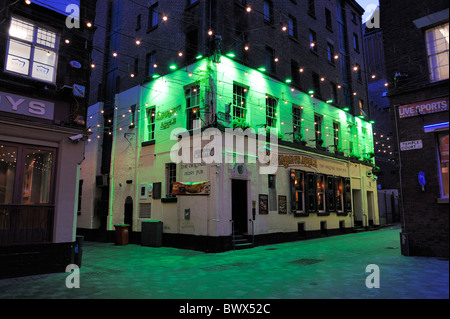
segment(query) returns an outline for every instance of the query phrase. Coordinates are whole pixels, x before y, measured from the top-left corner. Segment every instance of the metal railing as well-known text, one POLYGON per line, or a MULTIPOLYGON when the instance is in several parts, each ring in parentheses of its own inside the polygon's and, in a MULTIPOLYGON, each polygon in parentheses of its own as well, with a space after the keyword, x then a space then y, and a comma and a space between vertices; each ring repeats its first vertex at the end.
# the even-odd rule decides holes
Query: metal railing
POLYGON ((52 241, 54 213, 54 206, 48 205, 24 205, 0 204, 0 246, 18 244, 41 243, 47 243, 52 241))

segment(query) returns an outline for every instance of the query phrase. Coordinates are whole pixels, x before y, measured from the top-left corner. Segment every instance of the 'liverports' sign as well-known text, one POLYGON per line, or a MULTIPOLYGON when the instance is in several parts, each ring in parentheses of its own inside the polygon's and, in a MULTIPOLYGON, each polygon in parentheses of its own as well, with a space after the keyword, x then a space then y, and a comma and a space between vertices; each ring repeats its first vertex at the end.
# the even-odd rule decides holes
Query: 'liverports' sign
POLYGON ((400 118, 404 118, 417 116, 425 114, 435 113, 449 110, 448 104, 449 100, 448 96, 443 98, 440 98, 411 104, 399 106, 398 110, 400 118))

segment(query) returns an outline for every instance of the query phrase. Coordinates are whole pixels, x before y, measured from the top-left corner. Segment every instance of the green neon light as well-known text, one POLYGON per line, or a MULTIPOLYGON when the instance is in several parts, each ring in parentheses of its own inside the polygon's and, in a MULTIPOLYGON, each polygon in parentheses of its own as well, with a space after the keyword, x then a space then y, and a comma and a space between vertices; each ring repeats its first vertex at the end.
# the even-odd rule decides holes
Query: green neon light
POLYGON ((155 74, 151 76, 153 77, 151 78, 156 79, 160 77, 160 75, 159 74, 155 74))
POLYGON ((198 60, 202 59, 204 57, 202 56, 204 55, 200 54, 195 58, 198 60))
POLYGON ((176 70, 177 69, 177 65, 173 64, 172 64, 168 67, 172 70, 176 70))
POLYGON ((310 90, 309 89, 308 94, 314 94, 314 90, 310 90))
POLYGON ((287 83, 291 83, 292 81, 293 80, 289 78, 284 81, 287 83))
POLYGON ((349 107, 347 107, 343 108, 343 110, 347 112, 351 109, 349 107))
POLYGON ((325 102, 327 103, 333 103, 333 101, 334 100, 330 99, 325 102))
POLYGON ((228 57, 233 58, 235 57, 235 54, 232 52, 230 52, 226 54, 228 57))
POLYGON ((375 124, 375 121, 372 120, 368 122, 371 124, 375 124))
POLYGON ((261 67, 257 69, 262 72, 266 72, 266 68, 265 67, 261 67))

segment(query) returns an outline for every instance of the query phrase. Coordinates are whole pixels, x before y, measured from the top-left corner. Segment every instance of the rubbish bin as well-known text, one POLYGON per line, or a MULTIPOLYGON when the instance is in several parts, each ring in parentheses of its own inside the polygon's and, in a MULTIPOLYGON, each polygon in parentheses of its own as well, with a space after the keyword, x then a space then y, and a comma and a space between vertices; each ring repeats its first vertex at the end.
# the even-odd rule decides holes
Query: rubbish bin
POLYGON ((163 222, 159 221, 143 221, 142 223, 141 238, 141 244, 144 246, 157 247, 161 247, 162 245, 163 222))
POLYGON ((74 251, 74 262, 80 269, 81 265, 82 257, 83 246, 84 236, 81 236, 77 235, 76 238, 75 246, 74 251))
POLYGON ((115 229, 116 245, 127 245, 129 242, 129 229, 130 225, 128 224, 117 224, 119 225, 114 225, 115 229))

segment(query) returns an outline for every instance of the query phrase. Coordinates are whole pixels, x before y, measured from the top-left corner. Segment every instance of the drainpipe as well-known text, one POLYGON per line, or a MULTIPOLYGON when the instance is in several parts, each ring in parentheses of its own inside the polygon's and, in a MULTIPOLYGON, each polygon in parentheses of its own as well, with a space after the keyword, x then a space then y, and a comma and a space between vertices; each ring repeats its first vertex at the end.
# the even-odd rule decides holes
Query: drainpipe
POLYGON ((396 134, 398 155, 399 163, 399 177, 400 187, 401 207, 402 217, 403 223, 402 223, 404 233, 407 233, 406 228, 405 216, 404 209, 403 188, 402 177, 402 161, 401 157, 400 146, 398 130, 398 125, 397 114, 398 106, 400 105, 394 105, 395 126, 396 134))

